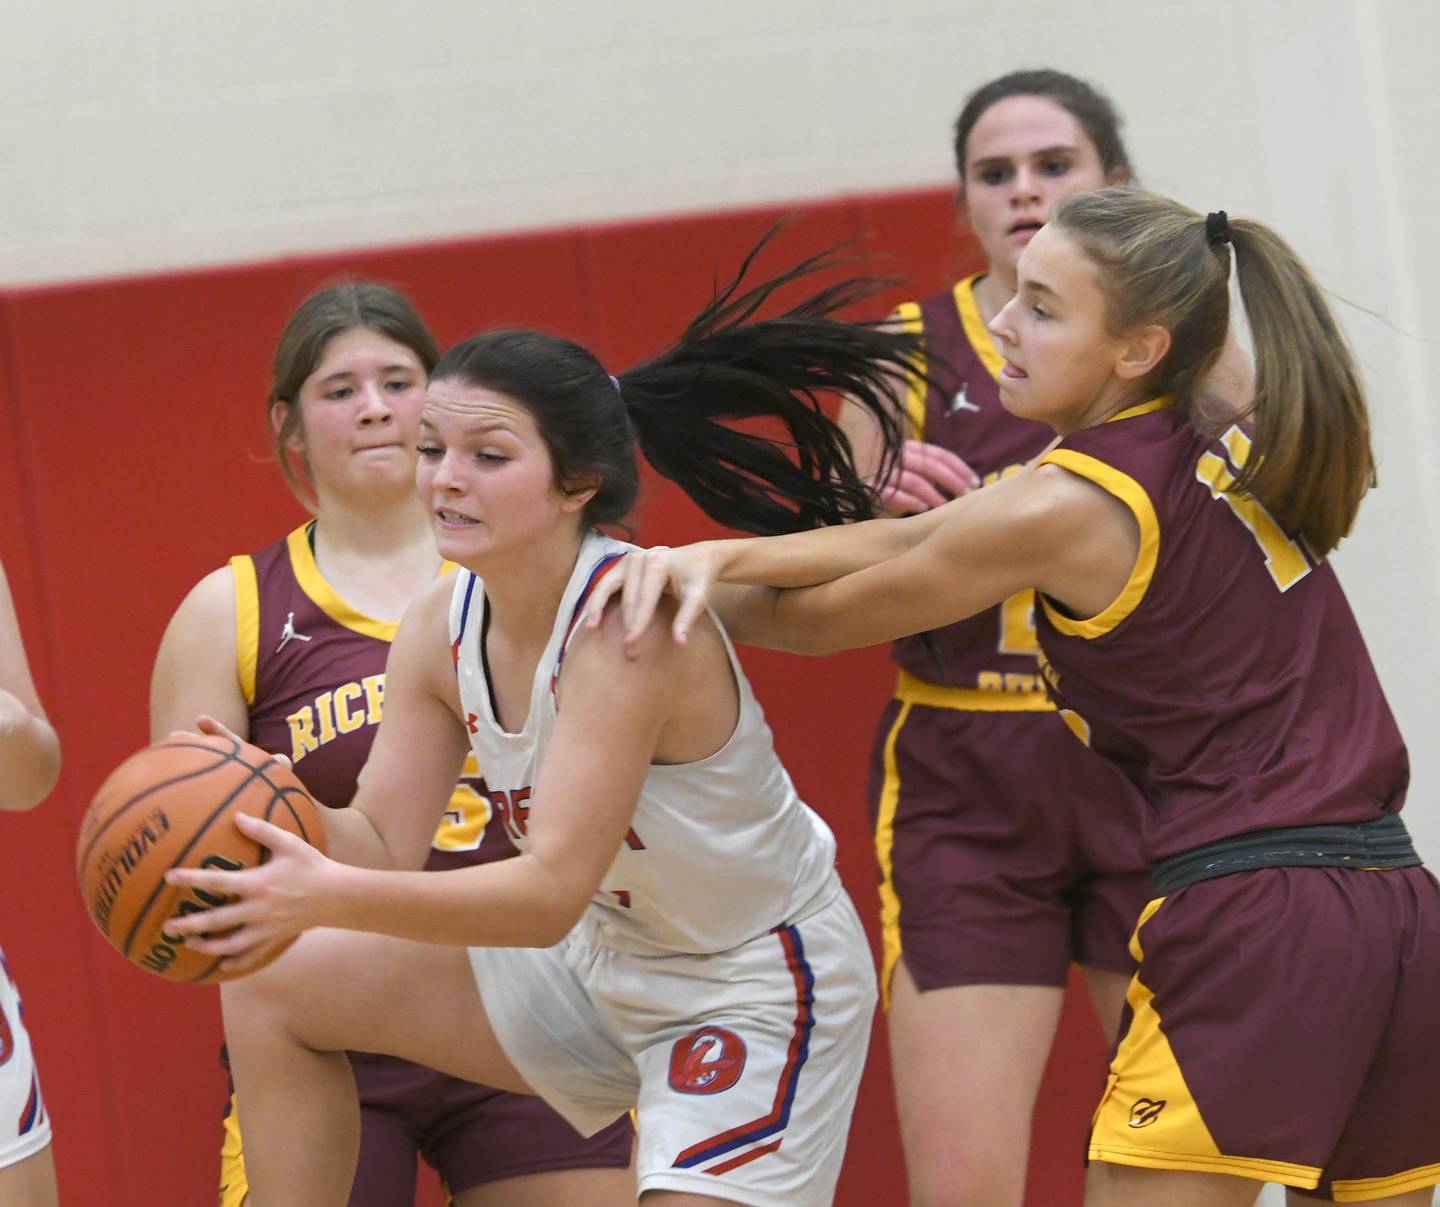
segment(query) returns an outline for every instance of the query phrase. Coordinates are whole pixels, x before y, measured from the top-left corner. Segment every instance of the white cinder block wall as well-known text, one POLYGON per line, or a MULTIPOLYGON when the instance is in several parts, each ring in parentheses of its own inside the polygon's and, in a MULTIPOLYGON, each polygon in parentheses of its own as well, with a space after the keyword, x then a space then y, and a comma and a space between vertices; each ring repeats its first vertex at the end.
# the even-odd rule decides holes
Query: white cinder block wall
POLYGON ((1440 591, 1440 420, 1430 413, 1440 395, 1440 249, 1440 159, 1429 151, 1440 117, 1433 49, 1440 44, 1440 5, 1428 0, 725 0, 417 0, 299 0, 238 6, 207 0, 4 0, 0 60, 0 284, 62 280, 333 248, 941 182, 951 179, 948 127, 965 91, 991 75, 1019 66, 1057 65, 1102 82, 1127 116, 1132 153, 1146 183, 1198 205, 1272 220, 1332 290, 1373 392, 1383 483, 1338 561, 1413 748, 1416 773, 1412 825, 1434 860, 1440 857, 1440 744, 1432 740, 1431 685, 1440 680, 1440 639, 1430 615, 1440 591))

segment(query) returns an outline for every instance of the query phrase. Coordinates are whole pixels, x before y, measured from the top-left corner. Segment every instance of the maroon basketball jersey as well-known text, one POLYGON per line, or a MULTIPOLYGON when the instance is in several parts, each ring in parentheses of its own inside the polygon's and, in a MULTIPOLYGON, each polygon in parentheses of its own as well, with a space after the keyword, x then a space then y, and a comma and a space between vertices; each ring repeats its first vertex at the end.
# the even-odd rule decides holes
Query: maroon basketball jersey
MULTIPOLYGON (((320 574, 310 543, 309 524, 257 553, 230 559, 236 587, 238 677, 250 711, 250 740, 262 749, 288 755, 300 780, 323 804, 339 807, 350 804, 382 714, 386 661, 398 624, 373 620, 350 607, 320 574)), ((506 857, 515 851, 498 823, 489 826, 491 810, 479 768, 471 755, 435 839, 427 867, 449 868, 506 857)))
POLYGON ((1252 498, 1226 491, 1250 454, 1250 436, 1237 424, 1216 441, 1202 437, 1161 399, 1125 411, 1104 424, 1072 434, 1043 458, 1091 481, 1126 503, 1140 527, 1140 552, 1125 591, 1093 619, 1074 620, 1043 599, 1038 628, 1052 694, 1095 749, 1119 764, 1147 800, 1147 852, 1152 861, 1233 835, 1284 827, 1368 821, 1401 809, 1409 777, 1406 750, 1347 602, 1329 563, 1315 559, 1252 498))
MULTIPOLYGON (((923 334, 929 385, 912 380, 906 403, 911 436, 956 452, 988 485, 1020 467, 1053 443, 1054 433, 1044 424, 1014 417, 1001 406, 997 383, 1003 360, 980 316, 974 293, 977 274, 924 301, 903 304, 895 313, 905 330, 923 334)), ((986 710, 1041 710, 1051 708, 1037 670, 1033 591, 1025 591, 993 609, 943 628, 929 644, 917 636, 894 642, 891 654, 902 670, 900 694, 920 702, 986 710)))

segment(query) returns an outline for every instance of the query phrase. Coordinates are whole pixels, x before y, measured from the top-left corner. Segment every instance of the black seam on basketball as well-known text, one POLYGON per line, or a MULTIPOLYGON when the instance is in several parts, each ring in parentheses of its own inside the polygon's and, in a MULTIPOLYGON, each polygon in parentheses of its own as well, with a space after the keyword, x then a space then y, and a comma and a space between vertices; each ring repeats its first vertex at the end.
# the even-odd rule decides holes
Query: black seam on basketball
POLYGON ((221 757, 215 762, 202 768, 179 775, 174 778, 152 786, 130 799, 123 805, 116 809, 96 831, 91 838, 77 864, 82 870, 89 861, 96 844, 109 828, 131 809, 156 793, 180 783, 212 773, 231 759, 222 752, 207 748, 221 757))
MULTIPOLYGON (((193 835, 166 870, 177 867, 190 853, 213 824, 230 806, 235 799, 239 795, 257 779, 274 788, 273 784, 261 773, 262 769, 255 767, 241 759, 232 756, 228 761, 236 762, 247 769, 248 774, 220 805, 215 808, 193 835)), ((137 914, 121 951, 128 958, 136 936, 146 919, 158 896, 170 886, 163 880, 163 874, 137 914)))
POLYGON ((225 763, 234 761, 250 766, 238 757, 242 745, 232 737, 230 749, 222 750, 208 743, 193 741, 162 742, 154 745, 172 749, 203 750, 219 756, 217 761, 203 768, 186 773, 166 782, 150 787, 115 810, 102 826, 95 832, 78 864, 82 869, 88 861, 95 844, 114 822, 118 820, 134 806, 155 793, 173 785, 214 771, 225 763))
POLYGON ((294 823, 299 836, 309 845, 314 845, 302 817, 291 802, 291 797, 298 794, 311 801, 312 813, 315 807, 313 800, 303 788, 299 789, 293 786, 287 786, 280 789, 272 798, 266 809, 265 820, 270 822, 277 804, 284 805, 294 823))

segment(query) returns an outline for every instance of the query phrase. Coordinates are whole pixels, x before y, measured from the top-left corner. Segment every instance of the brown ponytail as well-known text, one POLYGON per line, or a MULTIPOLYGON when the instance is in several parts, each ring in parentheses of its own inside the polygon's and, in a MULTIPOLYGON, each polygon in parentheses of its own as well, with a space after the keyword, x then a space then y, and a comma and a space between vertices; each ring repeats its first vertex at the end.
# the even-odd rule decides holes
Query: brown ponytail
POLYGON ((1301 534, 1315 554, 1327 555, 1352 528, 1362 497, 1376 480, 1367 407, 1353 358, 1313 278, 1289 246, 1271 229, 1253 220, 1237 219, 1230 224, 1238 281, 1251 329, 1255 352, 1254 453, 1238 476, 1233 489, 1254 495, 1285 529, 1301 534))
MULTIPOLYGON (((1316 556, 1326 556, 1352 528, 1361 498, 1376 479, 1366 406, 1353 359, 1313 279, 1288 245, 1269 228, 1250 219, 1234 219, 1227 224, 1241 291, 1256 349, 1254 398, 1245 413, 1254 420, 1252 452, 1231 489, 1254 496, 1286 531, 1302 536, 1316 556)), ((1172 200, 1134 189, 1108 188, 1066 199, 1052 218, 1094 263, 1108 305, 1107 324, 1118 335, 1156 323, 1170 331, 1171 348, 1147 384, 1153 395, 1170 394, 1197 427, 1213 424, 1196 405, 1199 387, 1222 353, 1229 330, 1229 247, 1208 237, 1206 217, 1172 200)))

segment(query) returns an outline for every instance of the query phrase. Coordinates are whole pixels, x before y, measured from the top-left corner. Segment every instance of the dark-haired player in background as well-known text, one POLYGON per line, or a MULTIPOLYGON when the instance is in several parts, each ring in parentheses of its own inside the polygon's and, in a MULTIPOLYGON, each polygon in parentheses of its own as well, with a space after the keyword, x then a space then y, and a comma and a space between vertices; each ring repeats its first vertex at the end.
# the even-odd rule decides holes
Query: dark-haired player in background
MULTIPOLYGON (((158 655, 152 690, 152 733, 158 738, 208 712, 263 749, 286 755, 311 793, 331 806, 349 804, 382 714, 387 656, 402 613, 414 597, 446 571, 414 486, 418 418, 428 372, 439 354, 433 338, 406 298, 382 286, 359 282, 321 290, 301 305, 279 339, 269 403, 277 456, 289 483, 317 517, 254 555, 238 557, 197 584, 172 621, 158 655)), ((413 1203, 417 1152, 441 1175, 456 1206, 521 1207, 633 1204, 632 1130, 627 1117, 586 1141, 541 1100, 464 1082, 394 1058, 358 1053, 351 1060, 362 1104, 362 1142, 351 1207, 399 1207, 413 1203)), ((447 869, 514 855, 472 757, 434 840, 426 867, 447 869)), ((227 1117, 221 1176, 221 1207, 238 1207, 248 1193, 239 1126, 233 1105, 227 1117)))
MULTIPOLYGON (((891 651, 900 668, 896 695, 882 715, 873 756, 870 796, 881 882, 883 965, 897 1101, 912 1199, 923 1207, 951 1204, 1016 1207, 1023 1201, 1033 1110, 1072 961, 1082 968, 1107 1039, 1115 1035, 1132 966, 1127 939, 1151 888, 1140 841, 1141 802, 1127 781, 1064 728, 1039 676, 1032 591, 1026 589, 994 608, 930 635, 902 638, 891 651)), ((987 326, 1014 293, 1017 258, 1060 201, 1071 194, 1129 180, 1131 168, 1114 108, 1092 85, 1056 70, 1014 72, 988 82, 968 97, 954 128, 960 211, 986 255, 986 267, 937 295, 900 306, 895 318, 925 339, 930 382, 911 380, 903 402, 910 436, 900 468, 881 487, 892 514, 919 513, 1018 470, 1054 440, 1045 424, 1012 416, 1000 404, 997 380, 1004 359, 987 326)), ((846 412, 846 430, 874 470, 873 428, 858 409, 846 412)))

